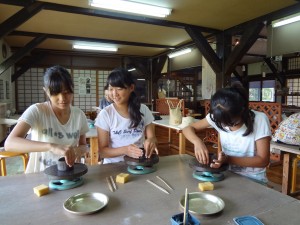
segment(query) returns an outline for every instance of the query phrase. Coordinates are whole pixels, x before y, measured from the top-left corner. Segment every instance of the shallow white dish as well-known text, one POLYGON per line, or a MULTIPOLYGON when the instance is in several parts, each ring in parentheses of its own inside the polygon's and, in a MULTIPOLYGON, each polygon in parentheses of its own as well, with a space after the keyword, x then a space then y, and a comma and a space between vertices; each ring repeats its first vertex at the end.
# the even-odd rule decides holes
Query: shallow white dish
MULTIPOLYGON (((220 212, 224 209, 225 205, 224 201, 220 198, 214 195, 198 192, 192 192, 194 193, 189 193, 189 203, 188 201, 189 209, 189 213, 196 215, 212 215, 220 212)), ((185 195, 180 200, 180 205, 183 210, 184 207, 185 195)))
POLYGON ((81 215, 85 215, 95 213, 99 211, 103 208, 108 204, 109 198, 105 195, 101 193, 91 192, 93 193, 83 193, 77 194, 67 199, 64 203, 64 209, 69 212, 74 214, 81 215))

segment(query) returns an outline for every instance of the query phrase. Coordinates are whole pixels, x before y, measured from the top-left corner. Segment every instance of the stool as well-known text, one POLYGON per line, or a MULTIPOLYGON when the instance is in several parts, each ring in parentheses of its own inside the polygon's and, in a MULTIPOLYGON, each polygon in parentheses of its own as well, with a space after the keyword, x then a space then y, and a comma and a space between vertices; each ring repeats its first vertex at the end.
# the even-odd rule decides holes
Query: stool
POLYGON ((297 166, 299 159, 300 161, 300 155, 296 155, 298 156, 293 160, 292 179, 291 190, 291 194, 292 193, 296 191, 297 177, 297 168, 298 164, 297 166))
POLYGON ((0 151, 0 160, 1 176, 5 176, 7 175, 6 168, 6 158, 14 157, 18 156, 22 157, 24 168, 24 172, 25 172, 28 162, 29 158, 29 154, 27 153, 12 152, 8 151, 0 151))

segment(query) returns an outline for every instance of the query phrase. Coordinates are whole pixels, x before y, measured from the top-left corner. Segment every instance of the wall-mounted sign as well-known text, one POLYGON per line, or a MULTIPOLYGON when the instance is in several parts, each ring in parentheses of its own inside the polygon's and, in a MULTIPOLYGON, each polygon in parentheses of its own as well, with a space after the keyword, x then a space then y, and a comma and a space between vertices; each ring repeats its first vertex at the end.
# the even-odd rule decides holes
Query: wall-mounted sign
POLYGON ((89 77, 79 77, 79 95, 87 95, 91 94, 91 78, 89 77))

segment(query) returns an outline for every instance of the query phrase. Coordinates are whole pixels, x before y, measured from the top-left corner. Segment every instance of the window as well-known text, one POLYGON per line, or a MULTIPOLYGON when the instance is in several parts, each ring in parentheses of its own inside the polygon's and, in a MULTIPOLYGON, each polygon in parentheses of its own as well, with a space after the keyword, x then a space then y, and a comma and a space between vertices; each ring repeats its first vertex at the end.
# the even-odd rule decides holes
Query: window
POLYGON ((286 99, 286 103, 287 105, 291 105, 300 106, 300 78, 295 78, 293 79, 287 79, 287 87, 289 87, 289 94, 286 99))
POLYGON ((275 84, 276 84, 275 80, 266 80, 262 81, 257 81, 249 82, 249 101, 260 101, 271 102, 275 102, 275 84))
POLYGON ((252 81, 254 82, 249 82, 249 101, 260 101, 261 89, 261 82, 259 81, 252 81))
POLYGON ((275 84, 276 86, 275 80, 265 80, 264 82, 263 80, 262 87, 262 101, 269 102, 275 102, 275 84))

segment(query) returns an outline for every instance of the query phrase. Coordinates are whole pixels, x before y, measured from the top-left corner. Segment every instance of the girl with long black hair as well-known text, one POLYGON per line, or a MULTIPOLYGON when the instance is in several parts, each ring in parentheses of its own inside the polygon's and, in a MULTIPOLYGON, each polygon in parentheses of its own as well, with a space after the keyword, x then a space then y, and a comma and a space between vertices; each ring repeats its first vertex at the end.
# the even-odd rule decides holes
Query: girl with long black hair
POLYGON ((270 149, 271 131, 268 117, 264 113, 249 109, 248 95, 245 89, 238 83, 234 83, 231 87, 220 89, 213 95, 209 112, 205 118, 187 127, 183 130, 184 136, 194 144, 195 155, 198 161, 202 164, 207 164, 211 163, 210 166, 214 168, 219 168, 223 163, 228 163, 230 170, 237 173, 251 178, 262 183, 267 183, 266 171, 266 167, 269 163, 270 153, 270 149), (218 159, 209 163, 209 152, 202 140, 195 133, 209 127, 213 127, 218 131, 222 150, 218 155, 218 159))
POLYGON ((103 163, 111 163, 123 161, 124 155, 134 158, 140 158, 143 154, 141 148, 145 148, 145 156, 150 157, 153 151, 157 152, 154 126, 152 122, 154 119, 152 113, 146 105, 140 103, 140 100, 134 91, 135 87, 134 80, 130 72, 124 69, 114 69, 109 75, 107 79, 109 94, 113 101, 113 103, 102 110, 97 117, 95 124, 97 128, 98 136, 100 157, 103 159, 103 163))
POLYGON ((73 95, 74 91, 74 84, 70 73, 64 68, 60 66, 54 66, 47 69, 44 75, 44 91, 48 98, 48 101, 34 104, 27 108, 18 121, 18 122, 8 137, 5 143, 5 150, 10 151, 30 153, 29 161, 26 169, 26 173, 39 172, 52 165, 57 164, 58 159, 63 156, 69 166, 73 166, 76 160, 80 159, 81 155, 87 153, 89 149, 86 144, 86 138, 85 134, 89 131, 86 117, 83 111, 77 107, 72 106, 73 95), (26 134, 31 129, 31 140, 25 139, 26 134))

